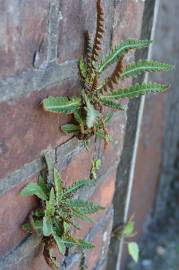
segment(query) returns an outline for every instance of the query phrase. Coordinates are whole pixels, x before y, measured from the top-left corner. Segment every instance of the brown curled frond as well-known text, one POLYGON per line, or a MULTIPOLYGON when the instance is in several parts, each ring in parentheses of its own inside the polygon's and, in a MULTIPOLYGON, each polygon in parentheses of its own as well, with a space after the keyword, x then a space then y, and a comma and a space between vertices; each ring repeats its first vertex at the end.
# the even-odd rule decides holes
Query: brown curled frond
POLYGON ((92 55, 92 49, 93 45, 92 44, 92 40, 91 36, 87 30, 85 33, 85 52, 86 62, 89 69, 89 67, 92 55))
POLYGON ((104 32, 105 27, 104 22, 104 10, 102 4, 102 0, 97 0, 97 20, 96 33, 94 41, 93 50, 92 49, 91 64, 93 69, 94 67, 94 62, 97 62, 99 55, 99 54, 102 49, 102 40, 104 32))
POLYGON ((105 91, 108 91, 108 89, 113 90, 116 84, 118 84, 120 77, 123 72, 124 68, 124 54, 119 60, 116 66, 114 71, 111 76, 112 77, 109 77, 103 87, 104 92, 105 91))
POLYGON ((98 74, 96 74, 94 78, 93 83, 91 88, 91 92, 95 92, 97 90, 98 84, 98 74))

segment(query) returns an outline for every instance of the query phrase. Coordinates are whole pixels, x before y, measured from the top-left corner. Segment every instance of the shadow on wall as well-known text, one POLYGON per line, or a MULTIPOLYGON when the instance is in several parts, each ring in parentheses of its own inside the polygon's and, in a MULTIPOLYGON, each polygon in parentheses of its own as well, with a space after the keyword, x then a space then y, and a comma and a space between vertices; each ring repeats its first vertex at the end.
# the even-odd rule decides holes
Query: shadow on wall
MULTIPOLYGON (((172 86, 166 97, 165 108, 165 126, 164 141, 161 154, 162 154, 162 161, 160 169, 160 174, 158 188, 154 206, 147 226, 146 226, 144 234, 141 240, 141 258, 138 264, 135 265, 131 262, 124 268, 128 270, 153 270, 157 269, 166 270, 179 270, 179 196, 179 117, 179 90, 178 92, 179 79, 178 75, 179 69, 179 40, 178 27, 179 21, 178 17, 179 11, 179 0, 172 0, 172 5, 166 0, 162 0, 160 5, 155 42, 153 54, 155 59, 169 62, 175 64, 175 69, 172 73, 165 76, 166 81, 170 81, 172 86)), ((161 77, 160 76, 155 76, 156 81, 160 81, 161 77)))

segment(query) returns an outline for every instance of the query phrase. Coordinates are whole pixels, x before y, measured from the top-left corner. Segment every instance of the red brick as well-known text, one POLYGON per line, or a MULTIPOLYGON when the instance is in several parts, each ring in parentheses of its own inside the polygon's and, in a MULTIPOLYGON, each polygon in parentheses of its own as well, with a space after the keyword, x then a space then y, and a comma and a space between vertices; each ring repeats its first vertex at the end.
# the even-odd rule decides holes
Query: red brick
POLYGON ((39 0, 33 0, 29 1, 23 0, 19 2, 18 0, 7 0, 5 1, 1 0, 0 3, 1 32, 0 57, 0 76, 1 78, 18 73, 25 69, 32 67, 34 53, 39 50, 40 43, 42 42, 41 51, 39 55, 41 64, 46 58, 47 46, 48 20, 49 0, 37 1, 39 0))
POLYGON ((75 82, 66 82, 60 87, 53 87, 35 92, 29 96, 16 102, 1 103, 0 110, 0 128, 1 132, 0 137, 2 155, 0 157, 0 178, 3 178, 11 172, 22 167, 26 163, 30 162, 40 156, 42 152, 49 147, 53 147, 64 142, 69 137, 64 135, 60 130, 59 126, 63 123, 68 121, 66 117, 62 114, 61 115, 45 112, 44 112, 39 104, 43 98, 49 95, 70 95, 75 94, 79 88, 75 82))
POLYGON ((43 246, 41 245, 35 249, 33 253, 34 254, 29 254, 29 256, 25 258, 16 265, 16 268, 15 266, 10 270, 42 270, 40 269, 47 270, 51 270, 51 269, 47 264, 44 258, 43 253, 43 246))
POLYGON ((19 192, 24 184, 21 184, 10 192, 6 193, 6 195, 0 198, 0 202, 1 206, 0 211, 0 232, 1 230, 0 239, 1 244, 0 247, 0 255, 2 255, 9 251, 8 250, 13 248, 24 238, 25 234, 22 230, 21 227, 29 213, 31 209, 35 206, 36 202, 34 198, 32 197, 22 197, 19 193, 19 192))
POLYGON ((121 154, 122 154, 123 145, 125 132, 126 120, 127 120, 126 115, 124 112, 118 112, 113 119, 113 120, 109 126, 108 128, 109 132, 109 133, 113 138, 114 142, 109 143, 106 149, 104 151, 104 148, 100 149, 103 151, 102 158, 102 166, 100 172, 100 174, 102 174, 106 171, 112 166, 117 165, 114 163, 119 163, 121 154))
POLYGON ((103 243, 103 239, 102 239, 103 237, 102 232, 98 232, 97 235, 96 235, 94 240, 92 241, 95 246, 95 248, 87 252, 87 260, 88 270, 92 270, 96 264, 100 257, 101 248, 103 243))
POLYGON ((103 259, 106 259, 108 250, 108 246, 110 241, 111 230, 112 226, 112 220, 108 220, 105 225, 106 226, 101 227, 100 231, 97 232, 95 237, 93 241, 96 247, 93 249, 87 252, 87 260, 88 270, 94 270, 97 263, 97 262, 103 259))
POLYGON ((63 18, 61 22, 60 32, 59 45, 59 62, 63 62, 71 59, 78 58, 83 54, 84 40, 84 31, 88 30, 93 33, 94 32, 95 10, 96 4, 96 0, 90 0, 90 6, 88 0, 83 1, 77 0, 76 1, 72 0, 67 1, 63 0, 61 6, 61 10, 63 18))
POLYGON ((125 40, 131 38, 140 38, 141 27, 143 14, 144 3, 141 1, 125 0, 127 1, 117 1, 115 9, 114 19, 113 34, 113 46, 120 42, 118 41, 125 40))
POLYGON ((92 155, 91 151, 88 151, 85 149, 80 152, 80 153, 73 157, 73 158, 66 168, 62 171, 62 178, 65 183, 67 186, 73 183, 78 180, 82 179, 89 178, 91 166, 92 155))

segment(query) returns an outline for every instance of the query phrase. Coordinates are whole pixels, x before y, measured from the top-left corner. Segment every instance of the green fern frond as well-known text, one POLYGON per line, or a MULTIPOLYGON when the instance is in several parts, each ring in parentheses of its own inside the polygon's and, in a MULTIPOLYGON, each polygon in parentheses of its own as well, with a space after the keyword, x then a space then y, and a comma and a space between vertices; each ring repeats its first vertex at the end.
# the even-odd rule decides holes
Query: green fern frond
POLYGON ((104 208, 97 204, 91 201, 78 200, 72 199, 74 200, 66 200, 66 202, 65 203, 69 205, 72 208, 77 208, 80 213, 80 214, 85 215, 91 214, 95 213, 100 210, 103 210, 104 208))
POLYGON ((73 214, 76 218, 77 217, 82 221, 89 223, 93 223, 95 221, 93 219, 88 217, 87 215, 81 214, 79 210, 74 208, 73 210, 73 214))
POLYGON ((142 74, 142 73, 149 72, 154 72, 169 71, 171 70, 173 66, 169 64, 162 63, 156 62, 158 61, 146 60, 140 60, 136 63, 133 63, 127 66, 124 71, 122 75, 121 76, 122 79, 126 77, 130 77, 131 76, 135 77, 142 74))
POLYGON ((78 246, 82 249, 91 249, 95 248, 95 245, 90 242, 89 242, 85 240, 78 240, 78 246))
POLYGON ((72 124, 66 124, 62 126, 61 125, 61 130, 66 134, 71 134, 75 135, 79 134, 80 130, 80 127, 78 125, 72 124))
POLYGON ((83 114, 82 115, 81 111, 77 111, 74 113, 74 117, 77 122, 81 125, 83 124, 85 120, 83 114))
POLYGON ((63 192, 62 181, 61 177, 57 169, 55 167, 54 170, 54 175, 55 191, 57 200, 58 202, 61 198, 63 192))
POLYGON ((140 84, 138 83, 133 85, 128 88, 126 88, 115 90, 111 92, 110 91, 108 95, 102 96, 100 98, 101 102, 105 101, 106 99, 109 100, 119 99, 126 98, 130 98, 137 97, 141 95, 147 94, 153 92, 163 92, 167 90, 169 86, 167 85, 155 83, 146 83, 140 84))
POLYGON ((58 236, 56 232, 53 230, 53 236, 56 243, 60 252, 60 253, 64 255, 65 254, 66 246, 62 238, 58 236))
POLYGON ((55 113, 62 113, 69 114, 73 113, 79 109, 81 105, 81 98, 79 97, 73 97, 69 98, 65 97, 49 97, 43 100, 43 107, 45 111, 47 111, 55 113))
POLYGON ((80 189, 88 186, 92 186, 96 184, 96 181, 91 179, 83 179, 85 180, 80 180, 76 182, 72 185, 65 189, 65 190, 63 194, 63 199, 73 193, 75 193, 80 189))
POLYGON ((51 235, 53 231, 53 226, 51 220, 51 219, 46 216, 44 216, 43 219, 43 235, 46 236, 46 237, 51 235))
POLYGON ((23 196, 31 196, 35 195, 36 196, 40 199, 44 201, 46 201, 48 198, 47 194, 45 193, 44 192, 40 185, 36 183, 30 183, 22 189, 20 193, 23 196))
POLYGON ((127 106, 122 104, 117 103, 110 98, 107 97, 109 96, 102 96, 100 99, 101 103, 105 106, 109 107, 113 109, 125 111, 127 110, 127 106))
POLYGON ((106 124, 110 123, 112 120, 114 113, 112 112, 108 112, 104 120, 106 124))
POLYGON ((151 43, 151 41, 147 40, 128 40, 122 42, 111 51, 101 63, 98 68, 99 73, 100 73, 110 65, 114 63, 116 61, 124 54, 129 52, 129 50, 134 49, 140 49, 149 46, 151 43))

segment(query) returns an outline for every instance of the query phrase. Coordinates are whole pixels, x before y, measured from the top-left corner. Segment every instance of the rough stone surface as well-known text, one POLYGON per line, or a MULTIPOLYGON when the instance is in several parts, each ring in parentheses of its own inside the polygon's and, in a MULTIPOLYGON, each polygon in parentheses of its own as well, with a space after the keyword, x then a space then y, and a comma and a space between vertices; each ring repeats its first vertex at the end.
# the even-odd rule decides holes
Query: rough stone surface
POLYGON ((19 73, 28 68, 32 68, 33 66, 34 55, 38 53, 39 63, 43 63, 47 57, 47 45, 48 23, 49 0, 39 1, 33 0, 27 1, 9 0, 5 1, 1 0, 0 3, 0 15, 1 19, 0 26, 1 31, 0 33, 1 37, 0 48, 0 78, 6 77, 10 75, 19 73))
MULTIPOLYGON (((62 62, 82 56, 84 51, 84 35, 85 31, 87 31, 94 36, 95 29, 96 7, 96 0, 90 0, 90 6, 88 0, 79 1, 81 0, 72 1, 74 0, 67 0, 69 1, 62 0, 61 7, 60 11, 62 16, 59 38, 59 61, 62 62)), ((110 42, 110 36, 111 18, 112 3, 106 0, 104 0, 105 12, 106 19, 105 20, 105 25, 106 33, 104 39, 104 47, 108 49, 110 42)))
POLYGON ((29 96, 17 102, 12 101, 8 103, 1 103, 0 113, 1 137, 1 144, 2 154, 0 159, 1 169, 0 178, 2 178, 12 171, 20 168, 23 164, 28 163, 37 158, 41 152, 45 150, 49 147, 53 147, 63 142, 68 138, 60 130, 60 125, 68 121, 66 117, 44 112, 40 104, 43 98, 49 95, 58 95, 59 91, 62 94, 68 95, 75 94, 78 90, 78 84, 75 82, 66 82, 60 87, 58 86, 49 88, 45 90, 42 89, 40 92, 36 92, 29 96), (9 125, 4 125, 4 123, 9 123, 9 125))

